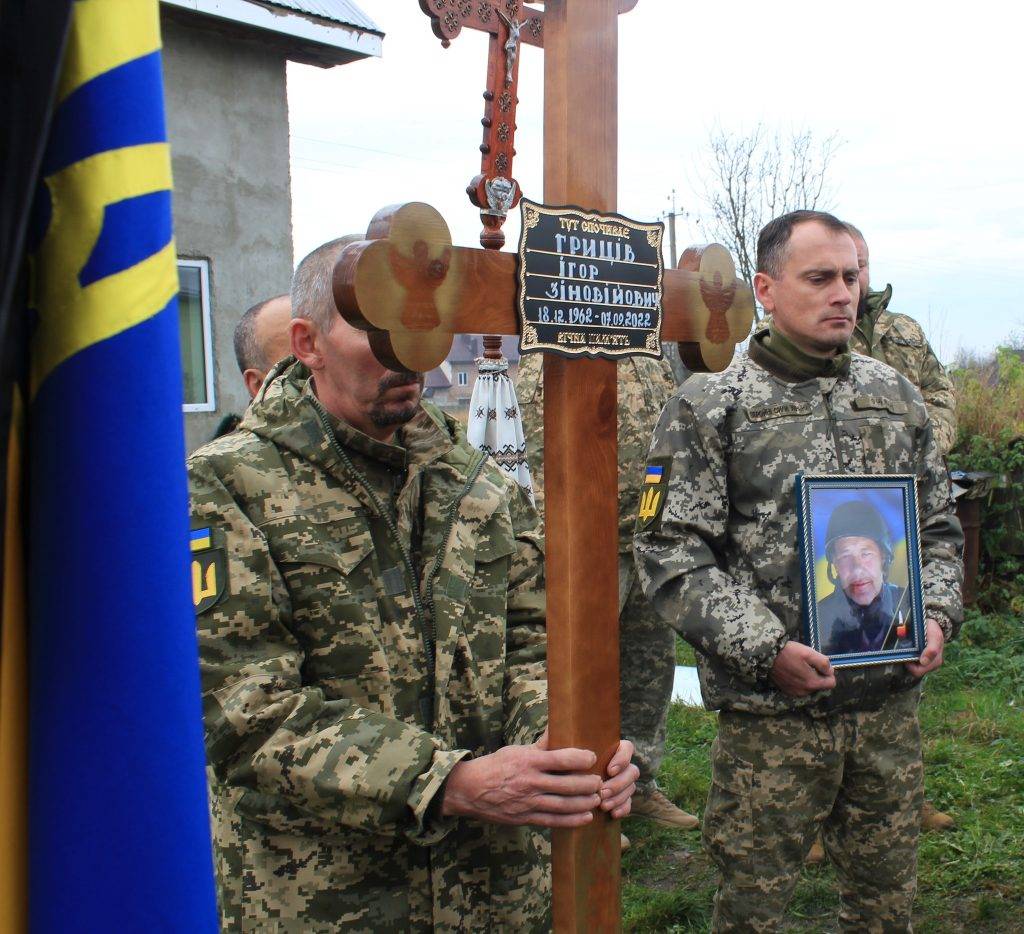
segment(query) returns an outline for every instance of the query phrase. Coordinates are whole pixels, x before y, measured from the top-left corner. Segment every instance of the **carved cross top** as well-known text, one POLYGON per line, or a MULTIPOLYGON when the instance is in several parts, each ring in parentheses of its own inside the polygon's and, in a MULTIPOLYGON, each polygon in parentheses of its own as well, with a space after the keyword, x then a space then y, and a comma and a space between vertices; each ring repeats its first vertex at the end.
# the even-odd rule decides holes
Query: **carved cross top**
POLYGON ((525 26, 520 36, 521 41, 537 46, 543 46, 543 12, 529 7, 518 0, 420 0, 421 9, 431 18, 433 31, 445 47, 449 46, 451 39, 455 38, 464 26, 495 34, 499 33, 502 22, 515 21, 525 26))
POLYGON ((431 17, 433 30, 446 48, 464 26, 489 33, 487 79, 484 92, 483 138, 480 146, 482 171, 472 179, 466 190, 471 202, 479 209, 483 226, 479 240, 485 248, 500 249, 506 240, 501 228, 509 210, 517 204, 521 196, 520 187, 512 175, 516 118, 520 43, 543 46, 543 12, 531 9, 517 0, 420 0, 421 9, 431 17))

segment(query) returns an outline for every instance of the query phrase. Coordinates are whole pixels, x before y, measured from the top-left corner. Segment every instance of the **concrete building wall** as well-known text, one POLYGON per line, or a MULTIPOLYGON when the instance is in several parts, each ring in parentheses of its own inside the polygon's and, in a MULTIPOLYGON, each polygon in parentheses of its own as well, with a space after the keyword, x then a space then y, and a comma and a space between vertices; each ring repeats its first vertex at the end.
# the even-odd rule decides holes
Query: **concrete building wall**
POLYGON ((284 55, 253 41, 205 29, 199 16, 186 20, 162 14, 165 91, 174 183, 173 208, 178 257, 209 260, 216 411, 184 414, 186 444, 189 452, 211 438, 220 420, 228 413, 242 413, 249 401, 233 355, 233 330, 243 311, 258 300, 288 291, 293 268, 287 100, 284 55))

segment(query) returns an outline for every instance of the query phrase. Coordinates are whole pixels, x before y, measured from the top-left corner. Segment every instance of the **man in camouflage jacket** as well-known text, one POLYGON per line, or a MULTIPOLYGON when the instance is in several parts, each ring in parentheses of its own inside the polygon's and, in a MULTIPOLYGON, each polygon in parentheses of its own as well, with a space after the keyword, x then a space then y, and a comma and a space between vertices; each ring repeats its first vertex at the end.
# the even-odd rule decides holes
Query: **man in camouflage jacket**
POLYGON ((696 649, 705 706, 719 712, 719 733, 712 750, 712 784, 704 820, 704 844, 722 872, 713 923, 714 931, 777 931, 807 851, 819 826, 841 883, 841 926, 848 931, 908 931, 916 882, 918 818, 922 796, 922 762, 917 717, 920 677, 942 664, 942 647, 960 625, 961 533, 953 510, 946 473, 920 392, 887 365, 847 351, 857 297, 857 262, 852 240, 837 218, 816 212, 799 212, 774 220, 760 233, 755 290, 773 319, 724 372, 691 377, 667 406, 656 430, 647 465, 658 494, 637 524, 636 553, 643 586, 657 609, 696 649), (801 589, 794 482, 798 473, 914 474, 918 482, 927 646, 918 662, 833 670, 826 657, 801 643, 801 589))
POLYGON ((466 442, 455 422, 419 402, 422 375, 387 371, 374 359, 365 336, 336 315, 330 295, 331 271, 341 248, 336 240, 307 257, 295 274, 292 343, 296 354, 274 367, 236 432, 201 449, 189 459, 196 596, 218 882, 223 926, 229 931, 544 930, 549 926, 549 880, 545 840, 529 826, 579 826, 600 806, 617 818, 626 815, 636 773, 625 742, 611 759, 608 782, 589 772, 597 759, 590 750, 548 750, 546 740, 545 642, 541 547, 534 512, 516 485, 466 442))
MULTIPOLYGON (((847 228, 853 238, 858 255, 860 300, 858 304, 857 325, 851 339, 851 350, 885 362, 909 379, 920 391, 928 410, 936 442, 942 456, 946 458, 956 442, 957 432, 955 391, 951 380, 930 346, 920 325, 910 316, 889 311, 888 305, 892 295, 892 286, 888 284, 883 291, 870 291, 870 258, 868 245, 860 230, 847 221, 847 228)), ((955 826, 955 820, 926 800, 922 809, 922 830, 948 830, 955 826)), ((815 844, 808 861, 816 861, 824 856, 819 845, 815 844)))
POLYGON ((888 284, 883 291, 870 291, 869 249, 863 236, 857 228, 848 223, 847 227, 855 243, 860 271, 859 280, 860 297, 856 327, 850 341, 850 349, 886 363, 901 373, 920 390, 929 413, 936 442, 942 456, 947 456, 955 443, 957 431, 955 391, 951 380, 930 346, 920 325, 910 316, 889 311, 888 305, 892 295, 892 286, 888 284))
MULTIPOLYGON (((676 386, 667 360, 633 356, 617 363, 619 560, 620 713, 622 735, 634 742, 634 761, 641 771, 631 814, 648 817, 666 825, 688 829, 698 826, 697 818, 675 806, 657 787, 656 776, 663 755, 667 711, 670 704, 675 672, 675 632, 659 618, 645 598, 637 580, 633 554, 633 531, 643 474, 642 467, 658 417, 676 386)), ((530 353, 521 359, 516 385, 537 507, 543 517, 544 502, 543 355, 530 353)))

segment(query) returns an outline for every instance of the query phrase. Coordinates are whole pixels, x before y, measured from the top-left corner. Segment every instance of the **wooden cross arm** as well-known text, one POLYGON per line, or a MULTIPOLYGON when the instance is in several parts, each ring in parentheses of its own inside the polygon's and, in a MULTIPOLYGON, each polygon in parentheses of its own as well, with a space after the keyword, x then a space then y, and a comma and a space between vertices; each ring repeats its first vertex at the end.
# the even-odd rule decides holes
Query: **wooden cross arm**
MULTIPOLYGON (((336 265, 333 282, 336 307, 349 323, 368 332, 377 357, 388 366, 426 372, 445 360, 456 333, 518 334, 516 254, 453 246, 447 225, 439 213, 427 204, 411 203, 382 209, 370 224, 366 240, 346 246, 336 265)), ((754 308, 750 286, 736 278, 732 257, 723 246, 713 244, 686 249, 677 270, 664 271, 662 340, 678 342, 685 363, 693 370, 720 370, 729 364, 736 344, 749 334, 754 308)))
MULTIPOLYGON (((501 20, 498 14, 498 7, 487 2, 460 0, 419 0, 421 10, 430 17, 433 32, 446 48, 464 27, 496 34, 501 27, 501 20)), ((523 25, 518 39, 523 43, 543 47, 543 12, 530 9, 517 2, 512 4, 501 3, 500 8, 505 15, 509 15, 523 25)))
MULTIPOLYGON (((421 10, 430 17, 432 30, 446 48, 450 45, 451 40, 457 37, 463 27, 475 29, 494 34, 500 29, 499 4, 466 0, 419 0, 421 10)), ((518 39, 523 43, 540 47, 544 44, 544 11, 531 9, 520 2, 505 0, 500 4, 501 12, 523 25, 518 39)), ((632 10, 639 0, 618 0, 618 13, 623 14, 632 10)), ((539 4, 543 0, 534 0, 539 4)))

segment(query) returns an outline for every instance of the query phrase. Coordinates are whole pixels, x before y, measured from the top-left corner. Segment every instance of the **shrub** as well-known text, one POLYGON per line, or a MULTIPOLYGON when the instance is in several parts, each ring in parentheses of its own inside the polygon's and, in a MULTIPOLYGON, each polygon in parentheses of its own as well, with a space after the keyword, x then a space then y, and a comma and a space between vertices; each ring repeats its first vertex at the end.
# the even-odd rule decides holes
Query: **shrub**
POLYGON ((1024 616, 1024 361, 1019 339, 1015 345, 1000 347, 991 359, 967 361, 952 373, 957 394, 958 441, 949 459, 950 468, 973 471, 989 471, 997 475, 997 487, 983 508, 979 578, 979 607, 989 610, 1008 610, 1024 616))
POLYGON ((1000 347, 993 358, 986 360, 966 360, 952 372, 957 397, 958 451, 970 446, 974 439, 981 438, 1004 444, 1011 439, 1024 435, 1024 361, 1021 357, 1022 348, 1020 344, 1000 347))

